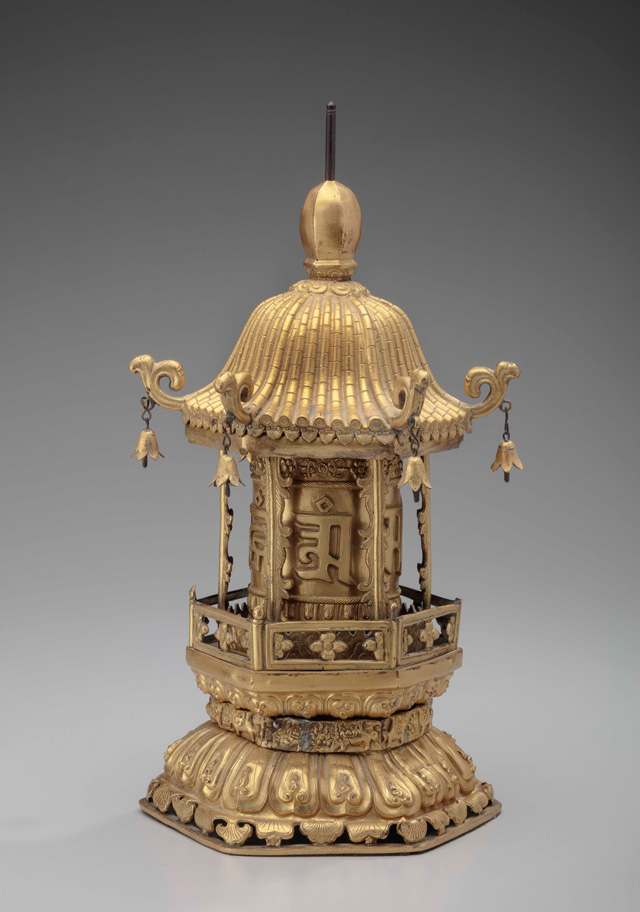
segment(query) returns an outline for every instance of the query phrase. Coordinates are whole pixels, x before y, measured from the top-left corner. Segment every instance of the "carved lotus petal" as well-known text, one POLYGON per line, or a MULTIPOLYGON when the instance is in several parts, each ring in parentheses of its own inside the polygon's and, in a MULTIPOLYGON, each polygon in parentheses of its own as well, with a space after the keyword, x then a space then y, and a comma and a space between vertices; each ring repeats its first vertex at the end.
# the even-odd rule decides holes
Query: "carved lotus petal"
POLYGON ((486 794, 490 801, 493 800, 494 795, 494 791, 492 785, 486 782, 482 782, 480 787, 486 794))
POLYGON ((216 832, 228 845, 242 846, 251 835, 254 829, 248 824, 239 825, 235 822, 231 821, 226 824, 218 824, 216 827, 216 832))
POLYGON ((452 822, 457 825, 461 824, 466 819, 468 811, 467 805, 463 800, 458 800, 444 809, 452 822))
POLYGON ((294 834, 295 825, 275 820, 264 823, 256 823, 256 834, 258 838, 265 840, 267 845, 276 847, 280 845, 282 840, 292 838, 294 834))
POLYGON ((319 698, 310 696, 303 696, 294 694, 287 697, 285 703, 285 710, 295 715, 299 715, 305 718, 309 718, 321 712, 322 707, 322 703, 319 698))
POLYGON ((249 704, 251 708, 263 715, 272 716, 282 712, 282 706, 278 698, 270 695, 265 695, 255 696, 250 697, 249 704))
POLYGON ((153 793, 153 803, 162 813, 166 813, 172 801, 172 799, 176 794, 175 790, 165 784, 161 784, 153 793))
POLYGON ((416 820, 407 821, 397 825, 397 829, 400 834, 407 843, 415 843, 420 841, 425 838, 427 827, 427 822, 426 818, 420 818, 416 820))
POLYGON ((443 834, 449 822, 449 816, 442 810, 437 810, 429 812, 425 816, 425 818, 428 822, 436 831, 439 836, 443 834))
POLYGON ((150 783, 147 790, 146 796, 148 800, 151 799, 154 792, 159 785, 161 781, 157 778, 153 778, 150 783))
POLYGON ((464 799, 469 808, 475 813, 478 814, 489 804, 489 799, 485 792, 481 790, 475 791, 464 799))
POLYGON ((130 456, 136 456, 139 461, 149 457, 155 461, 160 457, 164 458, 164 454, 159 451, 157 440, 154 430, 150 428, 145 428, 140 432, 135 450, 130 456))
POLYGON ((203 834, 208 834, 213 831, 215 815, 215 810, 200 805, 195 809, 194 820, 195 824, 199 827, 203 834))
POLYGON ((411 793, 404 785, 400 779, 392 778, 385 782, 382 791, 382 795, 386 804, 392 808, 397 808, 401 806, 410 807, 414 797, 411 793))
POLYGON ((376 839, 385 839, 389 830, 390 822, 384 823, 378 823, 374 821, 364 821, 346 825, 351 842, 372 841, 376 839))
POLYGON ((358 695, 351 696, 347 695, 347 699, 339 697, 332 696, 328 698, 327 705, 328 711, 333 715, 343 720, 355 716, 360 712, 361 706, 361 701, 358 695))
POLYGON ((445 693, 448 688, 450 682, 451 674, 444 676, 436 681, 436 690, 434 696, 441 696, 445 693))
POLYGON ((193 799, 185 797, 180 798, 176 796, 172 800, 173 808, 179 820, 183 823, 187 823, 192 819, 196 805, 196 801, 193 799))
POLYGON ((430 489, 431 487, 428 478, 425 464, 422 458, 415 456, 411 456, 407 461, 400 483, 400 487, 408 483, 412 491, 416 492, 422 488, 430 489))
POLYGON ((300 830, 314 845, 326 845, 334 842, 342 833, 344 829, 344 824, 339 821, 330 821, 313 820, 300 823, 300 830))

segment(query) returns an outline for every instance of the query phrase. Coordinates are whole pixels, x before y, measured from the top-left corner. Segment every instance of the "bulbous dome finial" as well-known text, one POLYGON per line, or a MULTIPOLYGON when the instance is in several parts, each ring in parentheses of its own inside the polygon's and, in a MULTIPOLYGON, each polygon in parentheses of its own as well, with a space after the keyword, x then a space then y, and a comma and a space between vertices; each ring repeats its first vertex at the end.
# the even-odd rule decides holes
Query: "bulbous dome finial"
POLYGON ((303 205, 300 221, 300 234, 306 257, 304 264, 307 273, 314 278, 348 279, 355 271, 357 264, 354 257, 361 235, 361 211, 355 194, 346 186, 335 180, 335 104, 331 102, 327 105, 326 126, 325 182, 314 187, 308 194, 303 205))

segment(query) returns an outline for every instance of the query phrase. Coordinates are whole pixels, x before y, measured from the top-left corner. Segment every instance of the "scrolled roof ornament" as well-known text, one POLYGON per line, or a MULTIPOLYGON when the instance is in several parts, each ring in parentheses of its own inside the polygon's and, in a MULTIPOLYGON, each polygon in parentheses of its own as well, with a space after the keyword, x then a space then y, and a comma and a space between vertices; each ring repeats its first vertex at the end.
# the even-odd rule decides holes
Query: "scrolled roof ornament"
POLYGON ((474 367, 466 374, 464 385, 465 393, 472 398, 479 398, 482 385, 489 385, 489 393, 479 405, 469 406, 471 419, 478 418, 489 414, 495 410, 504 399, 509 381, 520 377, 520 369, 517 364, 512 362, 500 361, 493 371, 484 367, 474 367))
POLYGON ((170 390, 179 391, 184 388, 186 380, 182 365, 178 361, 168 360, 157 362, 148 354, 135 357, 128 366, 131 373, 136 373, 140 375, 147 393, 155 403, 166 409, 173 410, 181 410, 185 397, 171 397, 162 390, 159 384, 161 379, 168 378, 170 390))

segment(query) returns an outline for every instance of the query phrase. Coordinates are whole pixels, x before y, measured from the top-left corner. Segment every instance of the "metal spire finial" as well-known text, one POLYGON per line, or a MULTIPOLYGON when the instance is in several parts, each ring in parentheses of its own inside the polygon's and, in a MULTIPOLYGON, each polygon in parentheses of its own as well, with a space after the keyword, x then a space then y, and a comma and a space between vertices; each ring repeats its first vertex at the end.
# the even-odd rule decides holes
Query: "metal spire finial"
POLYGON ((325 157, 325 181, 335 181, 335 142, 336 120, 336 106, 334 102, 329 102, 326 107, 326 134, 325 157))

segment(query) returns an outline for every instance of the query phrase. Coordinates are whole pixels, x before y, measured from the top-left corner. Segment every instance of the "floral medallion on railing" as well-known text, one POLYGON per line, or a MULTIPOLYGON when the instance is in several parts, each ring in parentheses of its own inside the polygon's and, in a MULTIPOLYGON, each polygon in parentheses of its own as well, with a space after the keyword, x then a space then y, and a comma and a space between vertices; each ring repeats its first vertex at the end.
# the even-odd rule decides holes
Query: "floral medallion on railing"
POLYGON ((336 659, 338 655, 346 650, 346 644, 336 640, 336 634, 331 632, 321 633, 319 639, 310 644, 311 651, 315 653, 319 653, 321 658, 325 661, 332 661, 336 659))

